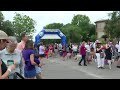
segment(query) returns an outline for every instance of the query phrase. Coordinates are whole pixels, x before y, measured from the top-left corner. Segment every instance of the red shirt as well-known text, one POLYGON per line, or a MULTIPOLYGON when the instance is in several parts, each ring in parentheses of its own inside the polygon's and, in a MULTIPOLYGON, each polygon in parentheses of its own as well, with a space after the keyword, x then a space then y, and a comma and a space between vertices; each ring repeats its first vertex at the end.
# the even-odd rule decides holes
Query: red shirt
POLYGON ((82 55, 86 55, 86 50, 87 50, 83 44, 80 48, 80 54, 82 55))

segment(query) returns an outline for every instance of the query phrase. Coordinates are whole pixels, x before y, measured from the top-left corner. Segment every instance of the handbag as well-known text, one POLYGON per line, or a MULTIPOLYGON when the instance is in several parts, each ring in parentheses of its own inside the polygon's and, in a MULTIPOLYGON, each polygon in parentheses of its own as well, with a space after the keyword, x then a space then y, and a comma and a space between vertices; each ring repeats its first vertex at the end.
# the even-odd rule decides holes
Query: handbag
POLYGON ((13 79, 17 79, 17 75, 18 76, 20 77, 18 78, 25 79, 20 73, 16 72, 15 71, 13 78, 13 79))
POLYGON ((104 53, 102 52, 100 52, 100 58, 104 58, 104 53))
POLYGON ((7 71, 7 67, 5 63, 1 60, 2 62, 1 68, 2 70, 2 75, 7 71))

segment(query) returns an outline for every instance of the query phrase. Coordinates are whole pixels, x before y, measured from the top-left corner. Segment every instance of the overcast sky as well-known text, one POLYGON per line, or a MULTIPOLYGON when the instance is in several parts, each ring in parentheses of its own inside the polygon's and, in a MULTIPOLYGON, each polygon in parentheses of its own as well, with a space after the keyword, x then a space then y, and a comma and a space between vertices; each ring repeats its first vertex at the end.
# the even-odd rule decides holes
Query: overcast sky
POLYGON ((40 32, 38 31, 41 31, 43 27, 47 25, 47 24, 54 23, 61 23, 65 24, 70 23, 74 15, 78 14, 87 15, 90 19, 92 23, 93 23, 98 20, 104 19, 108 19, 108 13, 113 12, 111 11, 2 11, 3 14, 5 18, 5 20, 9 20, 12 21, 14 16, 15 16, 15 12, 17 12, 21 14, 30 16, 30 17, 36 21, 36 30, 37 30, 35 34, 34 33, 34 38, 36 34, 40 32))

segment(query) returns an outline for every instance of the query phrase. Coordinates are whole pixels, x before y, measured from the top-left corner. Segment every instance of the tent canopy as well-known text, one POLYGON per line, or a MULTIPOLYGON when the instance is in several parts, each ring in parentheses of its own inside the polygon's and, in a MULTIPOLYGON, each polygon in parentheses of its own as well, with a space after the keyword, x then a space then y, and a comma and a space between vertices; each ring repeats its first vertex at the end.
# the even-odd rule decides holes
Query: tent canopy
POLYGON ((41 39, 61 39, 62 43, 62 45, 65 45, 66 43, 66 36, 58 29, 44 29, 42 30, 36 35, 35 40, 35 44, 38 45, 40 43, 41 39))
POLYGON ((46 34, 40 39, 62 39, 56 34, 46 34))

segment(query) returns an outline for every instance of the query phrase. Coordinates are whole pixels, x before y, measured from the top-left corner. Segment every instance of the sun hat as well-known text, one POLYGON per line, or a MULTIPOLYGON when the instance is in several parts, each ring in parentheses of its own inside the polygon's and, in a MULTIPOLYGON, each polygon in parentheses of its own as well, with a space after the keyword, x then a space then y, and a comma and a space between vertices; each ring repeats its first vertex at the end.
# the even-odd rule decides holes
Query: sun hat
POLYGON ((0 30, 0 39, 8 39, 8 36, 4 31, 0 30))

